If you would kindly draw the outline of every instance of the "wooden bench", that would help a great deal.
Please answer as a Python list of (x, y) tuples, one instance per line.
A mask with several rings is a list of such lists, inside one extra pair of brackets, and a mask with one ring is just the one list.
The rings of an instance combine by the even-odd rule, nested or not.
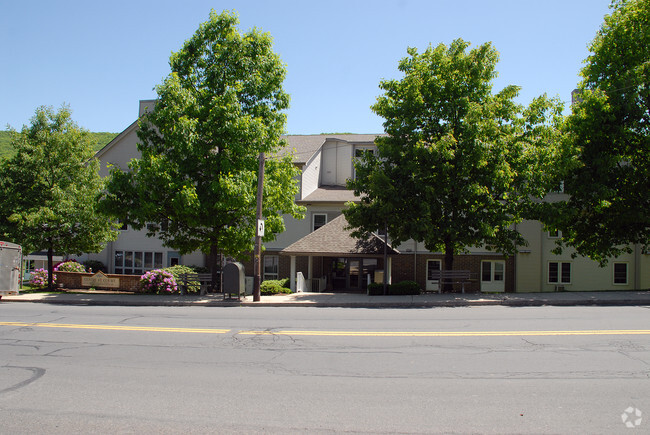
[(198, 290), (200, 295), (205, 295), (207, 291), (211, 289), (212, 285), (212, 273), (186, 273), (179, 275), (179, 280), (178, 284), (180, 288), (180, 293), (183, 295), (187, 294), (189, 290)]
[(438, 293), (441, 293), (444, 284), (461, 284), (462, 288), (462, 293), (465, 293), (465, 284), (471, 282), (471, 274), (469, 270), (441, 270), (437, 271), (431, 271), (428, 277), (429, 280), (438, 280)]

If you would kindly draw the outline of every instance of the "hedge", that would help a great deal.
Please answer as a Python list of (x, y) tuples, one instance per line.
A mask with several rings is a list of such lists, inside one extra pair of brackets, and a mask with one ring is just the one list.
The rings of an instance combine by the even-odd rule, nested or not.
[[(403, 281), (398, 283), (388, 285), (387, 292), (388, 295), (419, 295), (421, 291), (419, 286), (416, 282), (412, 281)], [(382, 283), (372, 283), (368, 285), (368, 295), (384, 295), (383, 285)]]

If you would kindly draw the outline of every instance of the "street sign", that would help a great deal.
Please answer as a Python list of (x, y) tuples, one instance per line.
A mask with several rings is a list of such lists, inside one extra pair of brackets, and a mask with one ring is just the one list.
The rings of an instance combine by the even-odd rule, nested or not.
[(265, 233), (265, 221), (262, 219), (258, 219), (257, 231), (257, 235), (260, 237), (264, 237)]

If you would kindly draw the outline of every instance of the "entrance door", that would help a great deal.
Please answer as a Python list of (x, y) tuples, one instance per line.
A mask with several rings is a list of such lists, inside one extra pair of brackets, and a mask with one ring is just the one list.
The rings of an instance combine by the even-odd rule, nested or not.
[(505, 292), (505, 261), (501, 260), (486, 260), (481, 262), (481, 291), (486, 292)]
[(436, 277), (435, 280), (432, 275), (434, 271), (441, 271), (441, 260), (427, 260), (427, 274), (426, 287), (426, 291), (439, 291), (439, 281)]

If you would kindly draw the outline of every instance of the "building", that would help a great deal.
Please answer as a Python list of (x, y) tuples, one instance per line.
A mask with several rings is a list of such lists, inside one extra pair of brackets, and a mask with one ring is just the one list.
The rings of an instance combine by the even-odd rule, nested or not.
[[(287, 231), (279, 235), (275, 241), (266, 244), (263, 256), (263, 280), (291, 277), (294, 290), (296, 274), (301, 273), (305, 280), (306, 289), (314, 291), (363, 291), (370, 282), (382, 282), (384, 272), (392, 282), (410, 280), (418, 282), (422, 289), (433, 291), (438, 290), (438, 283), (433, 277), (434, 272), (442, 268), (443, 254), (429, 252), (414, 240), (395, 246), (386, 245), (382, 237), (375, 235), (364, 241), (353, 239), (345, 228), (347, 223), (342, 215), (346, 202), (357, 200), (351, 191), (345, 188), (346, 180), (354, 176), (354, 158), (362, 153), (375, 151), (374, 139), (378, 135), (343, 134), (286, 136), (287, 152), (292, 152), (295, 164), (300, 168), (299, 189), (296, 202), (306, 207), (306, 218), (301, 220), (285, 217)], [(611, 260), (604, 269), (591, 260), (581, 257), (573, 259), (569, 249), (559, 256), (551, 252), (560, 233), (544, 231), (539, 221), (524, 221), (517, 228), (529, 243), (514, 256), (506, 258), (485, 248), (473, 248), (466, 254), (455, 257), (455, 269), (469, 270), (473, 279), (464, 287), (471, 292), (516, 292), (626, 290), (650, 288), (650, 256), (634, 246), (633, 252)], [(183, 256), (163, 246), (159, 240), (146, 237), (144, 232), (124, 227), (118, 240), (109, 243), (100, 254), (88, 254), (86, 258), (102, 261), (113, 274), (141, 274), (146, 270), (178, 264), (202, 266), (206, 264), (205, 256), (198, 252)], [(107, 176), (109, 164), (125, 169), (132, 158), (138, 157), (136, 120), (96, 155), (101, 161), (101, 175)], [(153, 105), (154, 101), (141, 101), (139, 115)], [(554, 201), (562, 198), (562, 191), (549, 194), (548, 200)], [(253, 274), (252, 261), (245, 263), (247, 276)]]

